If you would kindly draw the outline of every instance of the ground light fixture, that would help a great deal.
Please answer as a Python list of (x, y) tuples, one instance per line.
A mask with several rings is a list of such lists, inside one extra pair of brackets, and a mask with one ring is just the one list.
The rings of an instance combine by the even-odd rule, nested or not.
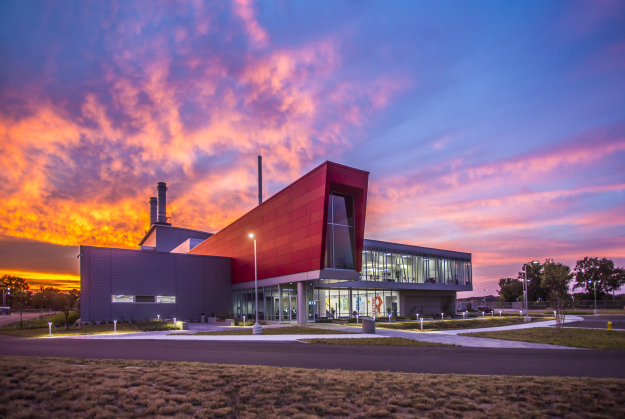
[(500, 319), (502, 315), (502, 311), (500, 310), (499, 310), (500, 317)]
[(117, 320), (113, 320), (114, 326), (114, 333), (116, 333), (116, 326)]
[(259, 314), (258, 309), (258, 298), (257, 275), (257, 250), (256, 239), (254, 235), (250, 233), (249, 237), (253, 239), (254, 245), (254, 263), (255, 285), (255, 299), (256, 303), (255, 308), (256, 308), (255, 315), (255, 319), (256, 321), (252, 329), (254, 335), (258, 335), (262, 334), (262, 326), (258, 322), (258, 318)]
[(359, 315), (357, 313), (356, 316), (357, 324), (359, 324), (358, 319)]
[(444, 313), (441, 313), (442, 319), (443, 321), (444, 319)]
[(160, 316), (161, 315), (157, 314), (157, 320), (160, 320)]
[(244, 328), (246, 325), (245, 320), (245, 316), (243, 316), (243, 324)]
[(425, 319), (421, 318), (421, 331), (423, 331), (423, 320)]
[(463, 315), (463, 319), (467, 318), (465, 317), (467, 313), (466, 311), (462, 313)]
[(49, 328), (49, 334), (50, 338), (52, 336), (51, 331), (52, 326), (52, 322), (48, 322)]
[(520, 317), (524, 316), (523, 315), (523, 311), (521, 309), (520, 313)]
[(482, 312), (483, 316), (484, 318), (485, 316), (485, 311)]

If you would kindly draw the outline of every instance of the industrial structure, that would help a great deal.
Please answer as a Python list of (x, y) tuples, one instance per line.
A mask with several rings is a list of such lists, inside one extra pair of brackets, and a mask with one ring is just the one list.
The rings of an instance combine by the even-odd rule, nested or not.
[(258, 156), (259, 205), (215, 234), (172, 226), (166, 212), (166, 183), (157, 183), (158, 197), (149, 198), (151, 227), (140, 242), (138, 250), (82, 246), (80, 266), (82, 299), (81, 316), (83, 322), (162, 318), (176, 318), (180, 320), (199, 320), (202, 314), (228, 313), (237, 318), (254, 318), (256, 312), (254, 244), (250, 234), (257, 240), (258, 320), (305, 323), (320, 319), (364, 316), (455, 315), (457, 291), (472, 291), (471, 254), (402, 244), (368, 240), (364, 237), (369, 173), (331, 162), (324, 163), (263, 202), (261, 160)]

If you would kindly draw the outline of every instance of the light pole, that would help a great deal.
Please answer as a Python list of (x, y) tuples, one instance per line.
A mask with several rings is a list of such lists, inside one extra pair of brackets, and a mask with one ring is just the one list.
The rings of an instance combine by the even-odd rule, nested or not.
[(254, 235), (250, 233), (249, 237), (253, 239), (254, 243), (254, 259), (255, 277), (255, 281), (256, 313), (255, 318), (256, 322), (252, 328), (254, 335), (258, 335), (262, 334), (262, 326), (258, 322), (258, 298), (257, 275), (257, 258), (256, 239)]
[[(524, 267), (524, 305), (525, 317), (524, 321), (527, 322), (531, 322), (531, 320), (529, 316), (528, 303), (528, 287), (527, 272), (527, 268), (528, 264), (525, 264)], [(540, 262), (538, 261), (533, 261), (530, 263), (534, 264), (538, 264)]]
[(593, 283), (594, 292), (594, 296), (595, 304), (594, 314), (598, 314), (597, 306), (596, 291), (596, 281), (590, 280), (589, 282)]
[(483, 304), (485, 307), (485, 293), (487, 290), (488, 289), (483, 289)]

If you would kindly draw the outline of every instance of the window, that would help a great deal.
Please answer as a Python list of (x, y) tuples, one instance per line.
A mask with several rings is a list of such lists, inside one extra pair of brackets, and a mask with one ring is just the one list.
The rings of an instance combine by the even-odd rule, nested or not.
[(112, 298), (112, 302), (115, 303), (133, 303), (134, 301), (134, 296), (130, 295), (113, 295)]
[(156, 299), (157, 301), (155, 302), (160, 303), (175, 303), (175, 296), (157, 296)]
[(351, 196), (338, 195), (332, 192), (329, 197), (328, 216), (328, 221), (326, 233), (325, 267), (337, 269), (355, 269), (355, 258), (354, 251), (355, 247), (354, 228), (354, 215), (353, 200)]
[(153, 296), (136, 296), (135, 298), (135, 302), (140, 303), (154, 303), (155, 301), (155, 297)]

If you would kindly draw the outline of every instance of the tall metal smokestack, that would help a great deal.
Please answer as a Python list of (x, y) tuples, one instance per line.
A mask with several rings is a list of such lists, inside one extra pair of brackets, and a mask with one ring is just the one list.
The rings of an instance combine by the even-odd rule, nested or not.
[(155, 197), (151, 197), (149, 198), (150, 210), (150, 225), (156, 224), (157, 220), (157, 198)]
[(258, 193), (259, 205), (262, 204), (262, 156), (258, 156)]
[(166, 211), (166, 194), (167, 188), (165, 182), (158, 182), (156, 188), (158, 192), (158, 223), (167, 224)]

